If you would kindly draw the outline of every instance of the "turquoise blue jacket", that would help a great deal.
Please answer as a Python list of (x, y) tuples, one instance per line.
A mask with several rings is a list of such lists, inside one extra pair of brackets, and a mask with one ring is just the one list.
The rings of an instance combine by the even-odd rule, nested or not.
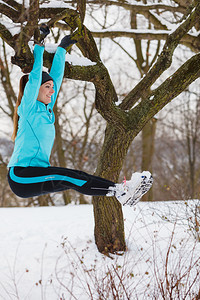
[(55, 92), (51, 98), (51, 102), (47, 105), (37, 100), (39, 90), (41, 83), (43, 64), (43, 57), (44, 47), (35, 44), (34, 51), (34, 63), (33, 68), (29, 75), (29, 80), (26, 85), (20, 106), (18, 108), (19, 121), (18, 124), (18, 130), (15, 142), (14, 150), (10, 161), (8, 167), (18, 166), (25, 167), (31, 166), (38, 167), (46, 167), (50, 166), (49, 160), (55, 137), (55, 129), (54, 125), (55, 117), (53, 112), (53, 108), (62, 82), (65, 65), (65, 56), (66, 50), (60, 47), (58, 47), (54, 57), (50, 73), (49, 74), (53, 79)]

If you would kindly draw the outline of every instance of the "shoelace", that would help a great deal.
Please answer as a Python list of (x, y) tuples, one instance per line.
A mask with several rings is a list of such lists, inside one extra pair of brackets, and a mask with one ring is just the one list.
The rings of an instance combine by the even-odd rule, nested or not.
[(124, 175), (124, 181), (123, 179), (124, 188), (126, 186), (127, 180), (126, 182), (126, 177)]

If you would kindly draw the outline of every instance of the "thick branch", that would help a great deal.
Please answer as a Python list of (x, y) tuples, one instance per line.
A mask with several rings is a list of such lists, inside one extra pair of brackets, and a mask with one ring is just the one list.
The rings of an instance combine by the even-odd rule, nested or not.
[(2, 24), (0, 22), (0, 37), (9, 45), (13, 48), (14, 48), (14, 44), (13, 37), (9, 30)]
[[(70, 14), (74, 13), (74, 15), (78, 15), (78, 13), (74, 10), (68, 8), (64, 9), (66, 8), (50, 7), (48, 8), (40, 8), (39, 13), (39, 18), (42, 19), (54, 19), (54, 18), (58, 20), (61, 20), (65, 16), (67, 11), (70, 11)], [(57, 16), (63, 13), (64, 13), (64, 16), (60, 18), (57, 18)]]
[(90, 66), (72, 66), (66, 63), (65, 72), (64, 77), (84, 81), (88, 81), (94, 84), (96, 89), (95, 106), (97, 110), (102, 116), (105, 120), (118, 128), (126, 128), (127, 124), (127, 116), (125, 112), (116, 107), (114, 103), (116, 102), (117, 96), (107, 70), (102, 63), (98, 62), (96, 65)]
[(22, 7), (22, 5), (17, 2), (13, 0), (2, 0), (5, 4), (9, 6), (18, 11), (20, 11)]
[(136, 135), (140, 131), (147, 122), (167, 104), (171, 101), (187, 88), (193, 81), (200, 77), (200, 53), (195, 55), (186, 62), (171, 76), (162, 83), (158, 88), (153, 91), (149, 97), (143, 100), (134, 108), (129, 112), (129, 120), (131, 125), (131, 129), (136, 130)]
[(27, 11), (27, 19), (28, 21), (26, 25), (23, 29), (23, 38), (24, 42), (28, 42), (33, 35), (35, 31), (38, 27), (39, 13), (39, 0), (30, 0), (30, 6)]
[[(127, 120), (128, 122), (127, 114), (122, 110), (118, 108), (115, 104), (117, 97), (116, 93), (106, 69), (104, 66), (104, 71), (102, 70), (101, 74), (97, 75), (94, 82), (96, 90), (95, 105), (95, 106), (97, 110), (106, 121), (113, 126), (121, 130), (122, 129), (126, 129), (127, 127)], [(98, 76), (101, 75), (100, 77)]]
[(95, 42), (93, 37), (91, 33), (82, 23), (79, 14), (76, 12), (71, 10), (70, 13), (68, 13), (64, 19), (64, 20), (68, 26), (69, 25), (73, 30), (77, 28), (78, 27), (77, 33), (76, 33), (78, 41), (77, 46), (83, 54), (83, 55), (91, 60), (91, 61), (96, 62), (100, 61), (100, 58), (98, 50)]
[[(62, 19), (66, 24), (66, 28), (64, 28), (69, 30), (69, 26), (73, 31), (77, 28), (78, 28), (75, 38), (77, 37), (78, 41), (77, 45), (85, 57), (89, 58), (92, 61), (96, 61), (94, 62), (100, 61), (100, 59), (97, 47), (92, 35), (90, 31), (83, 25), (81, 20), (80, 15), (77, 11), (67, 8), (67, 9), (60, 11), (55, 15), (55, 12), (56, 11), (52, 10), (52, 13), (54, 12), (54, 14), (51, 19), (48, 23), (49, 27), (55, 25), (58, 21)], [(51, 13), (51, 12), (49, 9), (49, 13)], [(41, 18), (41, 13), (40, 16)]]
[(73, 30), (77, 27), (79, 27), (80, 26), (78, 21), (79, 15), (77, 11), (68, 8), (64, 9), (46, 8), (44, 9), (40, 9), (40, 16), (39, 14), (40, 19), (48, 16), (49, 19), (50, 17), (50, 21), (48, 22), (48, 26), (51, 27), (55, 25), (59, 20), (65, 20), (67, 24), (69, 24)]
[(0, 12), (4, 15), (11, 19), (14, 22), (18, 22), (19, 15), (18, 11), (9, 6), (8, 6), (4, 4), (0, 3)]
[[(176, 97), (182, 92), (194, 81), (200, 77), (200, 53), (198, 54), (197, 54), (192, 57), (187, 61), (171, 76), (166, 80), (156, 89), (155, 89), (150, 97), (152, 102), (153, 106), (158, 106), (156, 105), (161, 104), (161, 108), (162, 108), (168, 103)], [(152, 98), (153, 95), (153, 100)]]
[[(64, 77), (69, 78), (75, 80), (85, 81), (90, 82), (94, 82), (97, 73), (101, 72), (101, 66), (98, 64), (90, 66), (75, 66), (71, 65), (68, 63), (66, 63)], [(45, 60), (44, 64), (47, 68), (48, 67), (46, 63), (45, 65), (46, 60)], [(50, 68), (50, 64), (49, 62), (49, 66)], [(48, 60), (47, 61), (48, 63)]]

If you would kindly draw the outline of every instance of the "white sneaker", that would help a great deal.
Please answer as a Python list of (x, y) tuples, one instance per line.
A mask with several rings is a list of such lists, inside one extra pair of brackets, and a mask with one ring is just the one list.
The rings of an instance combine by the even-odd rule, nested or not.
[(139, 201), (144, 194), (151, 188), (153, 181), (153, 179), (151, 173), (147, 171), (143, 171), (142, 173), (137, 172), (132, 174), (131, 180), (127, 181), (124, 181), (124, 182), (120, 184), (116, 184), (114, 187), (110, 187), (110, 192), (106, 195), (109, 196), (115, 196), (119, 202), (123, 205), (128, 205), (132, 206), (139, 202)]
[(153, 183), (153, 178), (152, 176), (148, 171), (149, 175), (144, 175), (144, 179), (142, 183), (137, 189), (133, 195), (133, 197), (127, 201), (124, 205), (126, 204), (130, 206), (133, 206), (137, 204), (143, 196), (143, 195), (147, 193), (151, 187)]

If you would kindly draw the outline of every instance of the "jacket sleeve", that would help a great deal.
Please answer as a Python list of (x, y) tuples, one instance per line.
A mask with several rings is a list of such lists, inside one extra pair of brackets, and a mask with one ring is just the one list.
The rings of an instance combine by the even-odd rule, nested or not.
[(32, 70), (29, 75), (29, 79), (25, 87), (23, 96), (21, 102), (20, 106), (18, 108), (18, 112), (19, 116), (21, 115), (25, 116), (32, 110), (36, 103), (42, 78), (43, 60), (44, 47), (43, 46), (35, 45), (34, 48), (34, 62)]
[(54, 88), (55, 92), (52, 97), (52, 101), (51, 103), (52, 109), (54, 105), (62, 82), (64, 73), (65, 65), (65, 58), (66, 50), (61, 47), (58, 47), (54, 56), (54, 57), (51, 69), (49, 75), (53, 78), (54, 84)]

